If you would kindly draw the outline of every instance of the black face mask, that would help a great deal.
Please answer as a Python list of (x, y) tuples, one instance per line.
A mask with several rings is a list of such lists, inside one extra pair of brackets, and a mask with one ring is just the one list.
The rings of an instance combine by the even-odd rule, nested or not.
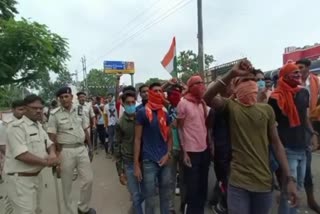
[(145, 105), (147, 104), (148, 100), (142, 100), (142, 104)]

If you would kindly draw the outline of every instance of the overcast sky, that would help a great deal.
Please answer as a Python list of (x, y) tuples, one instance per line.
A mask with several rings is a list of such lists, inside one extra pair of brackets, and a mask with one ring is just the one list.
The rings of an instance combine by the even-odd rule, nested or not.
[[(45, 24), (54, 32), (68, 39), (70, 47), (71, 60), (67, 63), (70, 71), (81, 70), (80, 59), (84, 54), (87, 58), (88, 69), (95, 68), (102, 68), (103, 60), (133, 60), (136, 64), (135, 82), (144, 81), (151, 77), (169, 78), (168, 74), (162, 67), (160, 62), (170, 46), (172, 37), (176, 35), (177, 43), (177, 51), (191, 49), (197, 52), (197, 0), (48, 0), (19, 0), (18, 10), (21, 16)], [(243, 57), (248, 57), (256, 67), (267, 70), (281, 66), (283, 49), (288, 46), (299, 46), (310, 45), (320, 41), (319, 15), (320, 1), (316, 0), (295, 1), (289, 0), (272, 0), (268, 1), (248, 0), (203, 0), (204, 38), (205, 53), (214, 55), (217, 64), (222, 64)], [(127, 75), (123, 80), (126, 84), (130, 84), (130, 79)], [(170, 16), (162, 20), (162, 17), (173, 12)], [(160, 19), (158, 24), (152, 24)], [(79, 71), (81, 80), (83, 74)], [(144, 31), (139, 29), (150, 28)]]

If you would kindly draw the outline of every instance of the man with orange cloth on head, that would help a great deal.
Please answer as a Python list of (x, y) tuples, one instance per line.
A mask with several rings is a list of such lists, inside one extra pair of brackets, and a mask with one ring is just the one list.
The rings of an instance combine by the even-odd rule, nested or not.
[[(288, 63), (280, 70), (278, 83), (268, 102), (274, 110), (278, 126), (277, 127), (279, 136), (284, 146), (288, 161), (291, 174), (296, 183), (298, 191), (303, 189), (306, 168), (306, 155), (305, 150), (311, 139), (313, 129), (309, 119), (308, 118), (309, 98), (309, 94), (307, 90), (299, 86), (302, 82), (300, 70), (294, 63)], [(287, 214), (295, 213), (298, 209), (296, 207), (292, 207), (288, 202), (286, 192), (284, 188), (282, 188), (280, 203), (278, 213)], [(279, 183), (283, 182), (281, 179)]]
[(195, 213), (199, 214), (203, 214), (207, 195), (208, 183), (208, 175), (210, 160), (210, 151), (207, 140), (207, 133), (206, 120), (208, 113), (207, 106), (203, 99), (206, 88), (205, 87), (204, 82), (200, 76), (191, 76), (187, 83), (188, 90), (183, 99), (179, 103), (177, 107), (177, 123), (179, 131), (183, 156), (184, 167), (183, 169), (185, 182), (186, 192), (186, 214), (191, 214)]
[(172, 147), (172, 138), (168, 113), (166, 111), (164, 106), (165, 100), (160, 83), (154, 83), (150, 85), (148, 95), (148, 102), (144, 107), (140, 108), (136, 115), (135, 137), (134, 154), (134, 173), (140, 183), (142, 181), (143, 193), (145, 200), (145, 213), (150, 214), (155, 214), (157, 209), (156, 201), (158, 201), (157, 186), (157, 182), (159, 187), (160, 207), (160, 213), (170, 213), (169, 203), (171, 198), (171, 169), (169, 164), (170, 155)]
[[(273, 180), (270, 164), (270, 156), (269, 145), (272, 145), (276, 158), (280, 163), (281, 169), (286, 180), (286, 184), (288, 196), (292, 206), (296, 206), (296, 185), (290, 173), (287, 159), (284, 148), (278, 135), (276, 119), (272, 107), (267, 104), (257, 102), (258, 88), (251, 64), (248, 60), (243, 60), (233, 66), (231, 70), (215, 83), (210, 84), (207, 91), (204, 96), (206, 103), (217, 111), (221, 111), (228, 114), (228, 118), (230, 134), (230, 140), (232, 147), (232, 157), (230, 165), (230, 174), (227, 192), (228, 210), (228, 214), (267, 214), (271, 211), (273, 195)], [(234, 97), (229, 99), (215, 96), (220, 93), (224, 93), (233, 79), (234, 91)]]

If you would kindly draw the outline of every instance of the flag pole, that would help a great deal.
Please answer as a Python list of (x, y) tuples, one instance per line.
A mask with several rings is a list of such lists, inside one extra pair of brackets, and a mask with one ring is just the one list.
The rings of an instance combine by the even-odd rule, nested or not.
[(175, 44), (175, 50), (174, 65), (174, 71), (172, 72), (174, 72), (172, 76), (178, 78), (179, 73), (178, 75), (177, 64), (177, 51), (176, 53), (177, 46), (175, 37), (174, 36)]

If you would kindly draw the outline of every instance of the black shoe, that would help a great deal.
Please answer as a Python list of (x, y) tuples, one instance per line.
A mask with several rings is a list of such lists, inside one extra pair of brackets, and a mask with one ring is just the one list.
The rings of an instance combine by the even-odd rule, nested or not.
[(89, 211), (85, 212), (83, 212), (78, 209), (78, 214), (96, 214), (96, 211), (92, 208), (90, 208)]

